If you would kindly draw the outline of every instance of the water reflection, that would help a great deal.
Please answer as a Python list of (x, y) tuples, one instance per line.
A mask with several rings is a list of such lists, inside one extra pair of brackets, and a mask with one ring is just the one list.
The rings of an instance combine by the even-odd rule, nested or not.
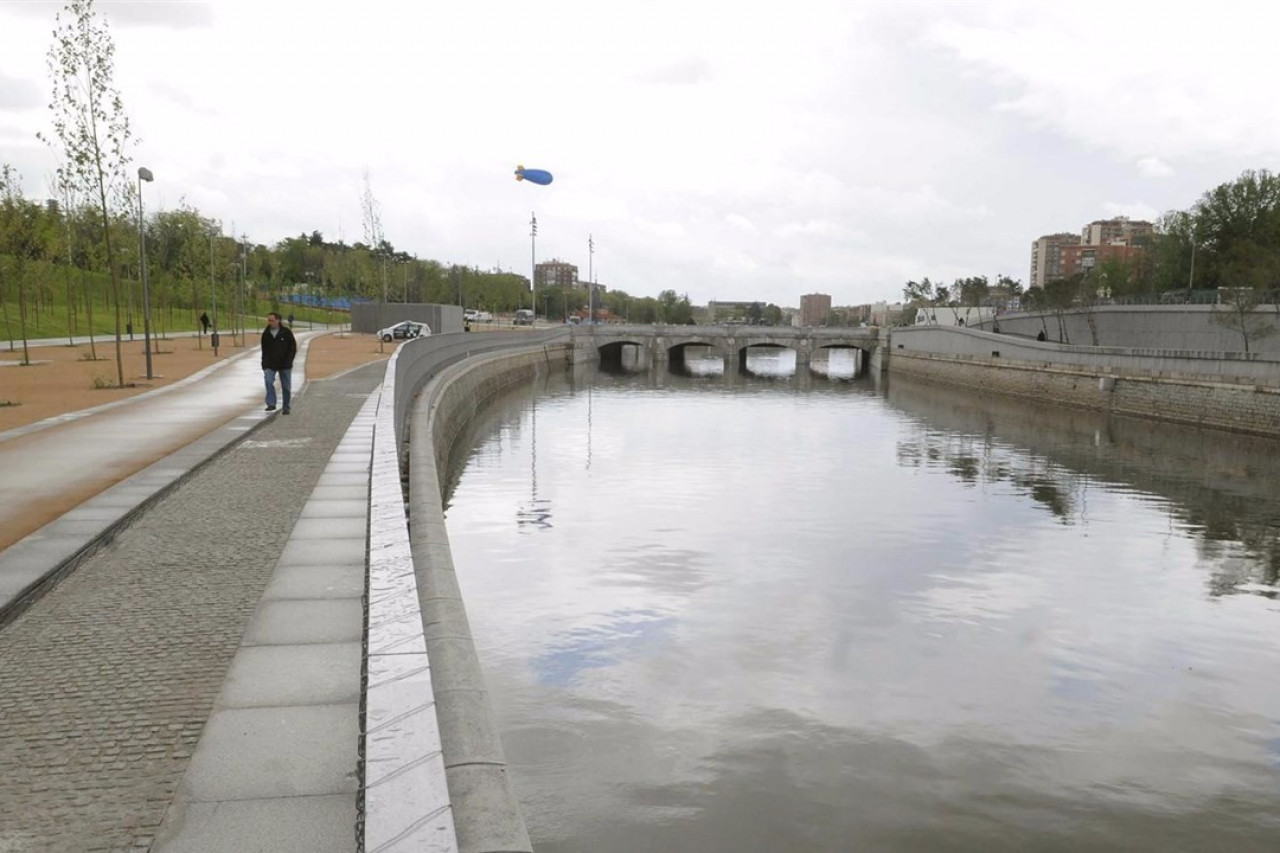
[[(1028, 405), (895, 380), (882, 396), (867, 381), (799, 383), (751, 376), (713, 382), (663, 371), (618, 377), (579, 368), (513, 395), (479, 421), (447, 515), (454, 557), (519, 794), (538, 851), (736, 850), (1275, 850), (1280, 828), (1273, 805), (1280, 786), (1280, 691), (1269, 676), (1279, 666), (1275, 561), (1278, 520), (1275, 444)], [(535, 472), (538, 496), (555, 504), (555, 526), (523, 538), (511, 514), (528, 497)], [(538, 454), (531, 470), (535, 389)]]
[(1157, 501), (1180, 531), (1192, 535), (1203, 564), (1214, 564), (1208, 585), (1214, 594), (1238, 592), (1275, 596), (1280, 578), (1280, 522), (1273, 483), (1280, 482), (1280, 446), (1274, 441), (1097, 413), (1031, 406), (1002, 397), (978, 397), (961, 390), (898, 379), (888, 389), (888, 401), (903, 411), (918, 416), (917, 425), (899, 442), (898, 457), (901, 465), (938, 465), (970, 483), (1004, 480), (1022, 487), (1028, 496), (1066, 522), (1088, 508), (1081, 501), (1092, 478), (1109, 488), (1127, 491), (1142, 501)]

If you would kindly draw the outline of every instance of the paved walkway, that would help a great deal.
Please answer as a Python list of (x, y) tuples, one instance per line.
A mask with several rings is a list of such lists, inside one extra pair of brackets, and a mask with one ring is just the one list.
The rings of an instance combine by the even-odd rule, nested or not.
[[(61, 417), (0, 434), (0, 528), (2, 549), (110, 487), (239, 416), (260, 408), (263, 394), (259, 360), (255, 349), (206, 371), (195, 381), (185, 380), (124, 401), (95, 408), (87, 418)], [(305, 350), (314, 334), (299, 333), (301, 356), (294, 374), (295, 387), (305, 383)], [(15, 592), (13, 580), (0, 571), (0, 607)]]
[[(336, 837), (354, 840), (355, 709), (359, 700), (359, 627), (352, 638), (343, 609), (360, 612), (351, 577), (333, 577), (300, 592), (287, 569), (315, 556), (289, 555), (289, 541), (308, 501), (333, 488), (335, 505), (350, 499), (341, 475), (359, 471), (330, 470), (331, 482), (320, 486), (322, 474), (351, 423), (381, 378), (385, 366), (379, 362), (306, 387), (289, 418), (273, 417), (249, 438), (187, 477), (0, 632), (0, 851), (142, 851), (150, 848), (195, 754), (209, 757), (190, 779), (165, 832), (174, 849), (210, 849), (199, 833), (222, 802), (244, 800), (244, 784), (264, 786), (263, 777), (245, 778), (238, 767), (219, 762), (218, 740), (239, 742), (241, 760), (272, 744), (271, 727), (286, 699), (298, 705), (314, 704), (315, 694), (286, 696), (299, 682), (324, 695), (310, 714), (317, 737), (339, 747), (299, 771), (296, 789), (258, 790), (258, 794), (298, 795), (302, 813), (318, 805), (314, 820), (293, 824), (298, 833), (309, 825), (319, 834), (299, 836), (300, 849), (326, 850)], [(199, 391), (179, 391), (150, 411), (170, 417), (161, 422), (121, 408), (96, 439), (154, 454), (156, 429), (200, 430), (188, 417), (191, 396), (218, 398), (202, 382)], [(54, 449), (70, 443), (94, 418), (1, 443), (0, 454), (29, 439), (50, 437)], [(213, 418), (261, 408), (255, 358), (247, 397), (234, 404), (209, 400)], [(288, 617), (296, 598), (315, 598), (310, 608), (335, 610), (331, 637), (313, 611)], [(245, 806), (219, 832), (259, 828), (253, 807)], [(326, 651), (332, 652), (326, 681), (302, 677)], [(38, 487), (39, 460), (26, 464), (27, 485)], [(245, 752), (248, 717), (261, 724)], [(142, 486), (113, 502), (122, 506), (144, 494)], [(277, 849), (267, 834), (256, 839), (257, 849)], [(247, 381), (227, 368), (228, 388)], [(92, 465), (92, 456), (77, 447), (73, 456)], [(350, 759), (334, 757), (349, 742)], [(337, 520), (310, 526), (337, 528)], [(343, 452), (360, 454), (358, 442)]]

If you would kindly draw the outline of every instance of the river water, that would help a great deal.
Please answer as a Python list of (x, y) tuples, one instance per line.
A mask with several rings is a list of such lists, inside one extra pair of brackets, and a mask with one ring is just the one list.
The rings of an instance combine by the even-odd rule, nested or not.
[[(618, 376), (583, 365), (511, 392), (474, 424), (468, 452), (456, 462), (447, 518), (455, 562), (516, 789), (537, 851), (1280, 851), (1280, 443), (993, 398), (907, 380), (878, 383), (805, 376), (676, 376), (666, 369)], [(753, 371), (787, 374), (789, 363), (757, 358)]]

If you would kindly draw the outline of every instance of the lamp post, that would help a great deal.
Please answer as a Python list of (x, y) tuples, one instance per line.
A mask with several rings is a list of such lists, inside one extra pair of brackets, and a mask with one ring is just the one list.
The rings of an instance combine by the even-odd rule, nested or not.
[(589, 308), (590, 324), (595, 325), (594, 301), (595, 293), (593, 266), (594, 246), (593, 237), (589, 233), (589, 279), (588, 283), (589, 295)]
[(247, 323), (246, 313), (249, 309), (248, 302), (247, 267), (247, 235), (242, 234), (241, 241), (240, 268), (241, 276), (241, 286), (240, 290), (241, 308), (240, 316), (241, 348), (246, 347)]
[(214, 245), (215, 239), (214, 233), (211, 229), (209, 234), (210, 248), (210, 289), (213, 315), (212, 320), (212, 326), (211, 343), (215, 357), (217, 359), (219, 345), (218, 320), (215, 278)]
[(532, 318), (531, 327), (536, 325), (536, 241), (537, 229), (536, 212), (532, 212), (531, 217), (531, 301)]
[(138, 170), (138, 193), (139, 207), (138, 222), (141, 272), (143, 291), (144, 329), (144, 343), (146, 370), (146, 378), (151, 381), (153, 374), (150, 341), (150, 312), (145, 245), (144, 218), (142, 190), (142, 181), (150, 182), (154, 180), (151, 170), (141, 166)]
[(1194, 273), (1194, 265), (1196, 245), (1196, 236), (1193, 232), (1190, 237), (1192, 249), (1188, 287), (1187, 302), (1190, 303), (1192, 298)]

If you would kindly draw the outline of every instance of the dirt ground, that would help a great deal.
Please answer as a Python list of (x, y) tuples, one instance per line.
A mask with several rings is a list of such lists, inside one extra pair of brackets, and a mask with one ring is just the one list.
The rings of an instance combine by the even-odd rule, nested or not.
[[(215, 358), (208, 338), (181, 337), (159, 341), (158, 354), (153, 343), (153, 380), (147, 380), (142, 339), (123, 342), (121, 350), (126, 384), (133, 387), (118, 388), (114, 339), (101, 340), (96, 343), (97, 360), (91, 360), (90, 346), (37, 346), (29, 349), (32, 364), (23, 367), (21, 345), (9, 352), (7, 341), (0, 345), (0, 432), (34, 423), (49, 417), (111, 402), (179, 381), (213, 364)], [(324, 334), (311, 339), (305, 363), (306, 380), (322, 379), (340, 371), (372, 361), (389, 358), (395, 347), (388, 343), (381, 354), (375, 335), (345, 332)], [(233, 343), (230, 335), (222, 335), (218, 360), (234, 357), (246, 351)], [(251, 331), (247, 343), (254, 345), (258, 334)]]

